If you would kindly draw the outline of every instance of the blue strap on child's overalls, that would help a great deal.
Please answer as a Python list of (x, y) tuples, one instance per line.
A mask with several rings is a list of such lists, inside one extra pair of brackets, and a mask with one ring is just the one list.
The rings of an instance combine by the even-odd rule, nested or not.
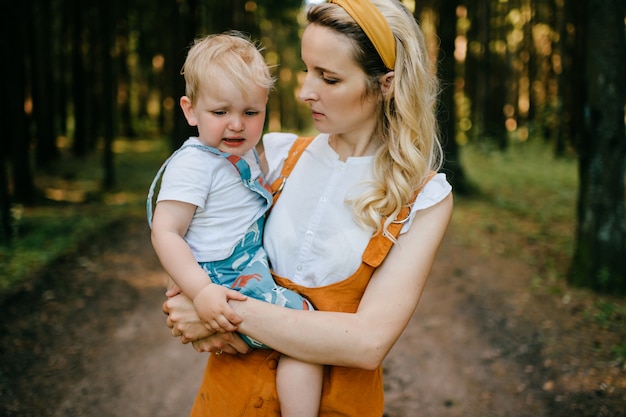
[[(200, 144), (189, 144), (181, 147), (172, 154), (161, 166), (151, 184), (146, 203), (147, 220), (150, 227), (152, 226), (154, 192), (158, 183), (162, 176), (165, 169), (174, 156), (184, 149), (189, 148), (195, 148), (226, 158), (238, 171), (243, 183), (246, 187), (262, 196), (266, 201), (268, 208), (272, 205), (273, 198), (270, 185), (266, 181), (262, 173), (255, 181), (251, 177), (251, 172), (248, 163), (242, 158), (238, 156), (223, 152), (216, 148), (207, 146)], [(253, 150), (255, 158), (259, 160), (256, 150)]]

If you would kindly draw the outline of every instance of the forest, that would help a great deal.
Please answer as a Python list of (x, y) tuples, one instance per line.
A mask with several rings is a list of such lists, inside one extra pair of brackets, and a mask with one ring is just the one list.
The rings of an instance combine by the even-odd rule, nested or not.
[[(626, 118), (626, 3), (622, 0), (403, 0), (423, 28), (441, 88), (437, 110), (446, 160), (443, 169), (454, 189), (455, 205), (452, 219), (415, 317), (384, 363), (386, 417), (431, 416), (625, 417), (626, 404)], [(180, 416), (192, 403), (206, 357), (194, 355), (168, 332), (160, 308), (166, 276), (151, 249), (145, 206), (149, 184), (163, 160), (191, 134), (178, 104), (185, 87), (180, 71), (188, 48), (196, 37), (237, 29), (259, 43), (277, 81), (268, 104), (266, 130), (313, 134), (310, 111), (295, 95), (303, 78), (299, 44), (309, 0), (27, 0), (6, 2), (0, 15), (3, 97), (0, 110), (4, 128), (0, 152), (0, 416), (133, 415)]]
[[(163, 139), (170, 150), (177, 146), (190, 134), (177, 104), (184, 88), (180, 70), (188, 46), (196, 36), (235, 29), (245, 33), (262, 44), (267, 62), (274, 68), (278, 83), (268, 105), (267, 130), (309, 132), (310, 118), (295, 96), (301, 73), (298, 46), (305, 4), (298, 0), (233, 0), (229, 1), (155, 0), (31, 0), (6, 4), (2, 17), (2, 54), (5, 58), (3, 114), (5, 122), (0, 161), (0, 243), (9, 248), (16, 240), (16, 212), (52, 201), (71, 201), (67, 194), (50, 192), (38, 185), (37, 178), (57, 174), (61, 165), (67, 178), (77, 175), (66, 161), (95, 160), (99, 176), (94, 196), (125, 185), (119, 171), (116, 144)], [(626, 94), (624, 20), (625, 4), (618, 0), (491, 0), (487, 1), (427, 0), (421, 2), (405, 1), (428, 36), (434, 67), (442, 82), (439, 111), (447, 162), (445, 167), (457, 195), (471, 195), (477, 188), (465, 175), (464, 152), (469, 146), (491, 155), (517, 151), (520, 144), (539, 143), (549, 149), (554, 158), (575, 158), (578, 170), (578, 188), (573, 251), (566, 279), (570, 282), (606, 293), (626, 293), (626, 241), (624, 191), (626, 144), (624, 129), (624, 106)]]

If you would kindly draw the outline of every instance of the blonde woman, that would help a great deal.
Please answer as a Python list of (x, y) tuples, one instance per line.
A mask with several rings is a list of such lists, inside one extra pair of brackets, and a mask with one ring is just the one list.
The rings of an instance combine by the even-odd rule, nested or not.
[[(443, 174), (436, 174), (442, 159), (434, 113), (438, 84), (431, 70), (423, 35), (411, 13), (397, 0), (335, 0), (309, 8), (301, 49), (306, 76), (298, 97), (310, 108), (318, 134), (308, 145), (290, 134), (267, 134), (263, 140), (269, 171), (268, 178), (279, 193), (268, 220), (263, 241), (276, 279), (281, 285), (301, 293), (313, 303), (317, 311), (295, 311), (252, 300), (228, 302), (242, 320), (238, 329), (277, 351), (250, 350), (235, 333), (211, 334), (202, 327), (190, 303), (182, 296), (170, 298), (162, 305), (173, 333), (201, 351), (224, 351), (218, 360), (210, 359), (191, 416), (281, 416), (276, 391), (284, 388), (280, 379), (275, 383), (275, 367), (281, 353), (305, 362), (325, 365), (320, 416), (382, 416), (384, 409), (382, 363), (415, 311), (449, 221), (453, 207), (451, 189)], [(238, 394), (225, 400), (226, 395), (234, 391)]]

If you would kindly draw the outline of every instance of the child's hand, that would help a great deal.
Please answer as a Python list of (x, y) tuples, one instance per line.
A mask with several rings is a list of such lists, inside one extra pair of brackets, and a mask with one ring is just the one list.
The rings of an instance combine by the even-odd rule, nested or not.
[(166, 294), (165, 293), (166, 297), (170, 298), (182, 293), (182, 291), (178, 285), (170, 278), (169, 277), (168, 284)]
[(227, 303), (229, 299), (236, 300), (245, 301), (248, 297), (235, 290), (229, 289), (223, 286), (210, 283), (199, 291), (193, 301), (195, 307), (199, 316), (208, 328), (216, 332), (232, 332), (237, 330), (237, 326), (242, 320), (232, 309)]

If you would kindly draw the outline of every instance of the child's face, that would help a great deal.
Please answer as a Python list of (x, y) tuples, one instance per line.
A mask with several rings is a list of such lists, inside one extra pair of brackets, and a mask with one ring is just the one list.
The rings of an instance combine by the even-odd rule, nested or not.
[(181, 105), (189, 125), (198, 127), (199, 139), (204, 145), (214, 147), (224, 152), (240, 156), (244, 154), (256, 146), (260, 139), (263, 131), (268, 95), (268, 90), (252, 83), (246, 90), (246, 96), (244, 96), (240, 88), (228, 80), (224, 79), (206, 88), (201, 88), (193, 105), (186, 96), (181, 98)]

